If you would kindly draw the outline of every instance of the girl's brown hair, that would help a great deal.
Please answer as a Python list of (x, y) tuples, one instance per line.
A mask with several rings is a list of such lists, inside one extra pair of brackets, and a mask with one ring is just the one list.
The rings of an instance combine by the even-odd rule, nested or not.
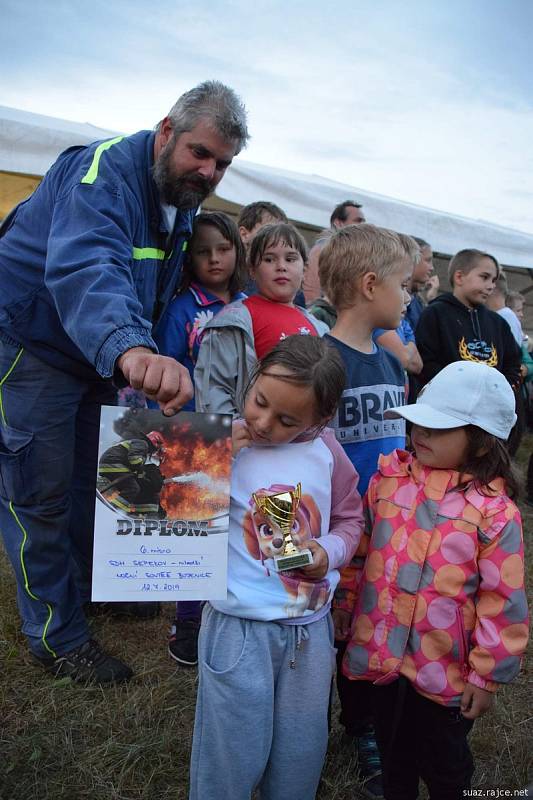
[(494, 493), (488, 487), (493, 480), (500, 478), (504, 480), (507, 494), (512, 498), (518, 497), (520, 489), (520, 481), (511, 460), (506, 443), (502, 440), (476, 426), (469, 425), (464, 428), (467, 436), (467, 451), (465, 461), (460, 470), (462, 476), (470, 476), (472, 477), (461, 482), (457, 489), (464, 489), (472, 480), (477, 490), (488, 496)]
[[(287, 337), (274, 347), (256, 366), (246, 390), (245, 395), (260, 375), (269, 375), (299, 387), (311, 387), (315, 397), (315, 413), (318, 420), (328, 421), (335, 413), (346, 383), (345, 367), (341, 357), (334, 346), (328, 344), (326, 340), (315, 336), (295, 334)], [(283, 374), (269, 372), (272, 367), (283, 368)], [(317, 434), (324, 426), (326, 422), (317, 425), (316, 430)]]
[(229, 283), (228, 289), (231, 297), (242, 291), (248, 279), (245, 250), (241, 240), (237, 226), (233, 220), (222, 212), (201, 212), (194, 218), (192, 232), (183, 266), (180, 288), (180, 293), (186, 290), (195, 279), (191, 256), (191, 248), (198, 231), (201, 226), (209, 225), (217, 229), (224, 238), (233, 245), (235, 252), (235, 269)]
[(307, 246), (305, 240), (296, 228), (291, 223), (272, 223), (264, 226), (254, 236), (251, 243), (249, 257), (249, 265), (251, 269), (256, 268), (261, 262), (265, 252), (269, 247), (273, 247), (277, 245), (281, 242), (285, 243), (288, 247), (294, 248), (301, 256), (305, 264), (308, 258)]

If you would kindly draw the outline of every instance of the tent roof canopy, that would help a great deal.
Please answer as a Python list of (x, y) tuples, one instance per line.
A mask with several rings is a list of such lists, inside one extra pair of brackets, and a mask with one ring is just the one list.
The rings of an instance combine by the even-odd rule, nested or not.
[(114, 132), (97, 127), (87, 123), (79, 123), (7, 107), (0, 106), (0, 171), (40, 176), (44, 174), (62, 151), (71, 146), (85, 144), (98, 140), (117, 136)]
[(256, 164), (237, 158), (216, 191), (216, 195), (228, 201), (245, 205), (261, 198), (280, 205), (291, 219), (322, 228), (328, 225), (331, 212), (336, 205), (350, 198), (363, 205), (366, 219), (378, 225), (425, 239), (440, 253), (450, 255), (464, 248), (475, 248), (492, 253), (504, 265), (533, 268), (533, 235), (484, 221), (466, 218), (373, 193), (315, 175), (308, 175)]
[[(490, 252), (503, 264), (508, 266), (533, 268), (533, 235), (480, 220), (471, 219), (416, 205), (363, 190), (315, 175), (309, 175), (247, 162), (239, 157), (227, 172), (216, 193), (222, 199), (242, 206), (257, 200), (267, 200), (281, 206), (291, 220), (319, 228), (328, 226), (331, 210), (345, 199), (352, 199), (364, 206), (366, 219), (376, 224), (426, 239), (436, 251), (449, 255), (461, 249), (473, 247)], [(11, 108), (0, 106), (0, 171), (28, 175), (43, 176), (60, 152), (70, 146), (117, 136), (116, 132), (99, 128), (87, 123), (78, 123)]]

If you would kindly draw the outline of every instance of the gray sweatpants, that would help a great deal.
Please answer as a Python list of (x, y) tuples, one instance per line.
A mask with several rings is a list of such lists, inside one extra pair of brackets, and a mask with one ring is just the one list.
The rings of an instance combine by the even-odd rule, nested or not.
[(259, 787), (261, 800), (314, 800), (327, 747), (328, 733), (328, 704), (335, 659), (331, 618), (329, 614), (318, 621), (305, 626), (294, 626), (250, 620), (219, 613), (208, 604), (204, 608), (199, 644), (199, 684), (191, 761), (190, 800), (250, 800), (253, 789)]

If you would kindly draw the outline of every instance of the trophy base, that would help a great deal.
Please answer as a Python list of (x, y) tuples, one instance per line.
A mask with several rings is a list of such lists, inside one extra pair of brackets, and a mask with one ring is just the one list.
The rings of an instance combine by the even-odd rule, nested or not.
[(298, 569), (313, 563), (312, 551), (305, 549), (292, 554), (275, 556), (274, 559), (275, 570), (279, 572), (281, 571)]

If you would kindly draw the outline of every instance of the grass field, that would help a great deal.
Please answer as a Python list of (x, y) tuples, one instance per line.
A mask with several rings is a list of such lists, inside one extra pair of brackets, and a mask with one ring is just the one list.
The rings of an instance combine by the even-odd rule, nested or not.
[[(69, 679), (54, 681), (32, 662), (19, 629), (14, 583), (4, 552), (0, 550), (0, 800), (182, 800), (187, 797), (188, 763), (195, 703), (196, 671), (176, 669), (166, 653), (166, 636), (173, 605), (165, 605), (163, 615), (157, 620), (133, 622), (102, 617), (93, 621), (94, 634), (110, 651), (132, 664), (136, 674), (130, 685), (117, 688), (87, 688), (72, 684)], [(531, 658), (516, 683), (499, 693), (494, 710), (477, 724), (470, 739), (477, 765), (473, 786), (485, 789), (527, 787), (532, 743)], [(318, 800), (351, 800), (360, 796), (356, 762), (338, 727), (334, 724)], [(531, 434), (520, 447), (519, 462), (523, 470), (533, 446)], [(531, 539), (533, 510), (523, 505), (525, 538)], [(529, 563), (529, 587), (533, 585), (531, 567)]]

